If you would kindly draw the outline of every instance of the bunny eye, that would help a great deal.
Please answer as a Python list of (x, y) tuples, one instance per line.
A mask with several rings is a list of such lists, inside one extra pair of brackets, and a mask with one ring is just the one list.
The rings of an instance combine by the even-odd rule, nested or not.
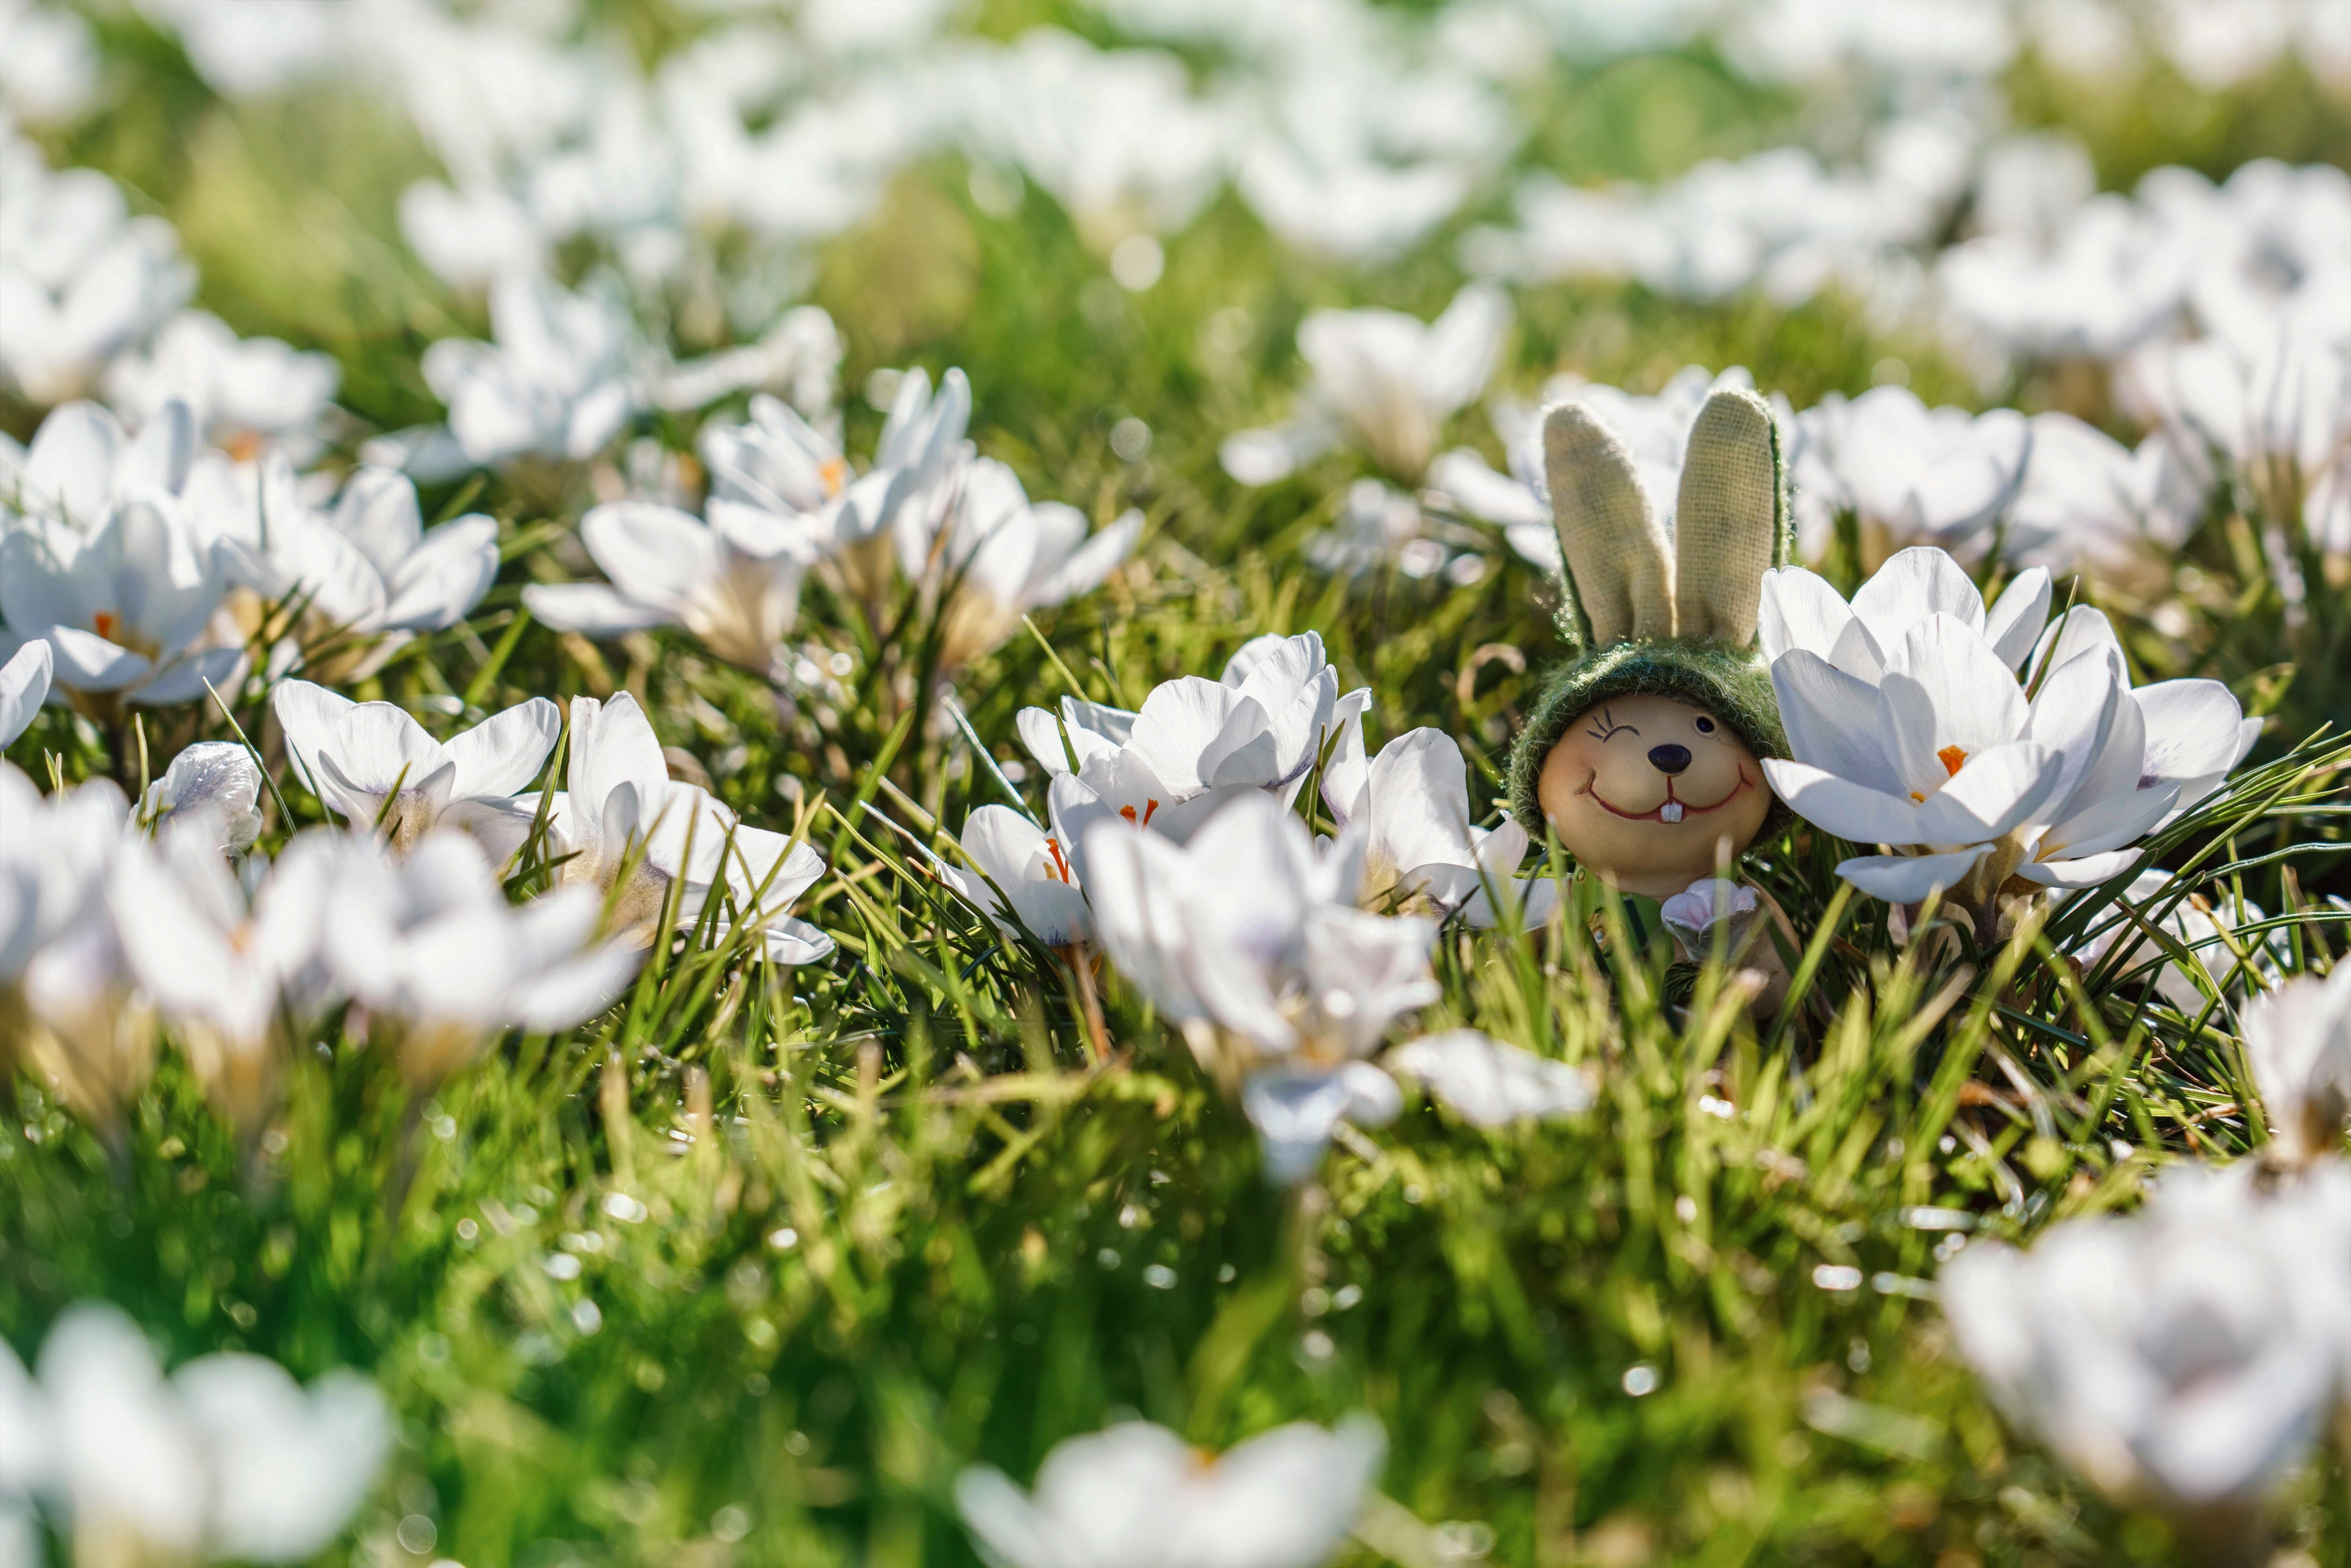
[(1701, 716), (1695, 720), (1695, 726), (1699, 733), (1711, 735), (1716, 732), (1717, 727), (1715, 721), (1708, 716)]

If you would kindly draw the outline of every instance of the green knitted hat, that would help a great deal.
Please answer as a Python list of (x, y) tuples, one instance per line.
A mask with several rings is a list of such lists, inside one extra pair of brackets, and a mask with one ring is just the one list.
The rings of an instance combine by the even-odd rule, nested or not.
[[(1769, 405), (1750, 391), (1721, 389), (1710, 395), (1691, 430), (1669, 538), (1622, 442), (1585, 407), (1570, 402), (1548, 410), (1543, 425), (1546, 468), (1563, 560), (1559, 628), (1571, 657), (1552, 673), (1513, 749), (1510, 769), (1512, 813), (1534, 833), (1544, 821), (1536, 791), (1544, 761), (1575, 718), (1596, 703), (1634, 695), (1660, 695), (1701, 706), (1729, 725), (1758, 757), (1786, 757), (1787, 747), (1769, 674), (1754, 645), (1762, 573), (1790, 559), (1792, 543), (1779, 433)], [(1786, 809), (1776, 802), (1764, 831), (1777, 827)]]

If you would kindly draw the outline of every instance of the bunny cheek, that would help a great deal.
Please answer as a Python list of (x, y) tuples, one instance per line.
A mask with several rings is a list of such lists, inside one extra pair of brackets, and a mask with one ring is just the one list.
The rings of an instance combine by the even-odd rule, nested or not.
[(1604, 880), (1626, 891), (1660, 899), (1679, 893), (1694, 881), (1715, 874), (1721, 859), (1740, 854), (1760, 829), (1772, 801), (1759, 763), (1727, 727), (1685, 704), (1657, 695), (1612, 699), (1574, 721), (1547, 758), (1537, 789), (1545, 817), (1567, 851)]

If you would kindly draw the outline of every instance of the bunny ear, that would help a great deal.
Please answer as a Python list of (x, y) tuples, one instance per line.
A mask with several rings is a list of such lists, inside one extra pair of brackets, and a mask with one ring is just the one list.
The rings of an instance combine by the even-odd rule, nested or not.
[(1543, 438), (1549, 488), (1571, 593), (1580, 608), (1590, 650), (1632, 638), (1669, 637), (1674, 634), (1673, 562), (1663, 530), (1624, 444), (1584, 406), (1571, 402), (1553, 407), (1544, 415)]
[(1744, 647), (1755, 635), (1762, 574), (1781, 558), (1784, 518), (1778, 432), (1769, 404), (1750, 391), (1725, 388), (1711, 394), (1700, 411), (1689, 437), (1676, 508), (1678, 632), (1685, 638), (1713, 638)]

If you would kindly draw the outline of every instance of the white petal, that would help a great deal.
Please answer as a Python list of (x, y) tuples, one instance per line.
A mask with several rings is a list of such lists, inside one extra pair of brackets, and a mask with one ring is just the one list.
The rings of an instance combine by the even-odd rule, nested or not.
[(1447, 1108), (1471, 1124), (1490, 1128), (1520, 1120), (1545, 1120), (1579, 1113), (1593, 1103), (1595, 1089), (1585, 1072), (1472, 1030), (1458, 1030), (1423, 1038), (1390, 1051), (1384, 1061), (1394, 1069), (1423, 1081)]
[(1936, 891), (1958, 884), (1986, 850), (1973, 849), (1947, 853), (1919, 856), (1868, 856), (1844, 861), (1836, 868), (1837, 873), (1863, 891), (1889, 903), (1908, 904), (1920, 902)]
[(1874, 790), (1804, 763), (1766, 758), (1761, 764), (1775, 793), (1799, 816), (1839, 837), (1856, 843), (1913, 844), (1927, 841), (1918, 821), (1918, 808), (1911, 802), (1882, 791)]
[(494, 797), (513, 795), (536, 779), (561, 732), (561, 713), (549, 699), (535, 697), (502, 712), (452, 737), (444, 747), (445, 757), (458, 765), (452, 793), (459, 797)]

